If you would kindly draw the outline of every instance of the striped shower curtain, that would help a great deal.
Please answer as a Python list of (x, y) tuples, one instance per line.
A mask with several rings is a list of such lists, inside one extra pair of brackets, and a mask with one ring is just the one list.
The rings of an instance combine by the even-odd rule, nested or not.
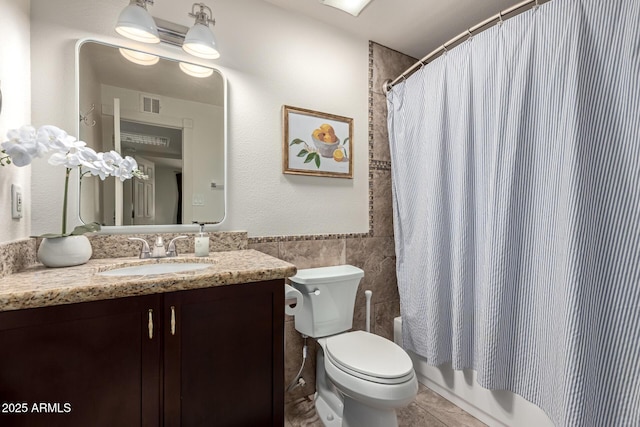
[(640, 0), (554, 0), (480, 33), (424, 67), (391, 90), (387, 98), (392, 167), (395, 241), (405, 347), (423, 356), (432, 366), (450, 361), (455, 369), (473, 368), (482, 387), (513, 391), (542, 408), (557, 426), (640, 426)]

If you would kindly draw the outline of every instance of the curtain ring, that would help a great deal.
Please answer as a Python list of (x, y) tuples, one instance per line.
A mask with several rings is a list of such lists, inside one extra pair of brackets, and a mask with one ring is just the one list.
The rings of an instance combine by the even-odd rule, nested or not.
[(467, 29), (468, 39), (466, 40), (471, 40), (473, 36), (473, 35), (470, 29)]
[(499, 20), (498, 25), (502, 25), (504, 21), (503, 22), (502, 11), (500, 11), (498, 15), (499, 15)]
[(539, 0), (535, 0), (535, 5), (533, 6), (533, 10), (535, 11), (539, 8), (540, 4), (539, 6)]
[(447, 46), (443, 44), (442, 46), (443, 52), (444, 50), (443, 54), (445, 55), (449, 52), (448, 51), (446, 47)]

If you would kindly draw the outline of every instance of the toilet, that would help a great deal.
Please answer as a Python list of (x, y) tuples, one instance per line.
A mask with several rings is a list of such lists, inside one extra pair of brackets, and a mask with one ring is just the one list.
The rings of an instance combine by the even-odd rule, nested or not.
[(396, 409), (407, 405), (417, 396), (418, 384), (410, 357), (403, 349), (391, 341), (377, 335), (362, 331), (345, 332), (351, 329), (356, 295), (359, 283), (364, 274), (362, 269), (349, 265), (297, 270), (297, 274), (290, 278), (291, 285), (303, 294), (303, 302), (301, 310), (295, 314), (295, 328), (302, 334), (316, 339), (319, 345), (316, 363), (316, 387), (315, 404), (318, 415), (326, 427), (397, 427)]

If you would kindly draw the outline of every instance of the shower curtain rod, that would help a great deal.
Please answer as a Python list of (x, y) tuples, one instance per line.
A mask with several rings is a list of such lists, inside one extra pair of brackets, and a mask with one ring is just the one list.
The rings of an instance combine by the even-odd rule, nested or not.
[(495, 23), (502, 22), (505, 18), (517, 15), (531, 8), (535, 7), (552, 0), (526, 0), (508, 8), (472, 27), (437, 48), (407, 69), (400, 76), (393, 80), (389, 79), (383, 82), (383, 92), (386, 94), (391, 88), (411, 75), (419, 69), (453, 46), (458, 44), (472, 37), (473, 33), (485, 27)]

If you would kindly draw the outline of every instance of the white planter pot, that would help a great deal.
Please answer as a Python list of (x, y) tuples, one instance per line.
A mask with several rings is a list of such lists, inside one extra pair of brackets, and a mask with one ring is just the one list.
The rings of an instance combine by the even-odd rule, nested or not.
[(70, 236), (55, 238), (43, 238), (37, 253), (38, 260), (47, 267), (66, 267), (84, 264), (89, 260), (92, 254), (92, 249), (89, 239), (82, 234), (77, 236)]

